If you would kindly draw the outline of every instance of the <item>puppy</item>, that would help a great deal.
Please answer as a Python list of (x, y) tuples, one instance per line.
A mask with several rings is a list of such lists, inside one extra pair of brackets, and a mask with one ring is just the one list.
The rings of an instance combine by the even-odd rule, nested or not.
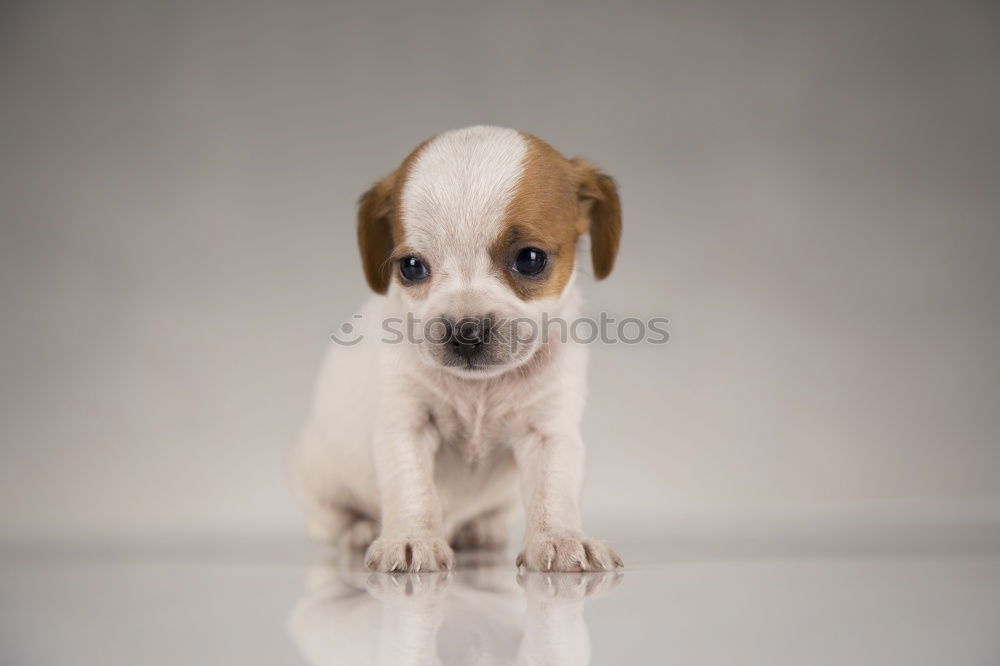
[(392, 172), (360, 197), (358, 239), (366, 281), (376, 295), (330, 347), (319, 375), (312, 412), (293, 453), (293, 473), (312, 535), (342, 547), (367, 548), (365, 564), (375, 571), (434, 571), (453, 567), (453, 547), (503, 547), (516, 514), (518, 486), (525, 510), (526, 530), (516, 565), (543, 571), (606, 570), (623, 565), (608, 543), (583, 536), (579, 506), (585, 448), (580, 433), (585, 391), (586, 348), (563, 335), (578, 313), (575, 253), (578, 237), (589, 232), (593, 275), (600, 280), (613, 268), (621, 231), (620, 201), (613, 180), (582, 159), (567, 159), (540, 139), (511, 129), (479, 126), (443, 133), (422, 143)]

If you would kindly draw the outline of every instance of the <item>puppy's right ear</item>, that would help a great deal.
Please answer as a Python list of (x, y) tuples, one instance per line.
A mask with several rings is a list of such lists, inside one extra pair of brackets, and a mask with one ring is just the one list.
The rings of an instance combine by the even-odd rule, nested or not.
[(377, 293), (383, 294), (387, 291), (391, 278), (390, 257), (393, 251), (395, 244), (392, 234), (394, 175), (390, 175), (376, 183), (362, 195), (359, 201), (358, 220), (358, 242), (366, 280), (371, 289)]

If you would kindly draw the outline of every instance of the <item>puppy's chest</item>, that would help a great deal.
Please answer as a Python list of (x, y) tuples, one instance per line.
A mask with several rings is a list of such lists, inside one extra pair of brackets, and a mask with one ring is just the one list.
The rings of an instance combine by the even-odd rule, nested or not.
[(527, 415), (508, 404), (492, 402), (488, 399), (477, 399), (471, 396), (471, 399), (446, 406), (437, 406), (432, 409), (435, 424), (439, 433), (441, 446), (451, 448), (469, 463), (476, 463), (500, 449), (510, 445), (513, 439), (524, 432)]

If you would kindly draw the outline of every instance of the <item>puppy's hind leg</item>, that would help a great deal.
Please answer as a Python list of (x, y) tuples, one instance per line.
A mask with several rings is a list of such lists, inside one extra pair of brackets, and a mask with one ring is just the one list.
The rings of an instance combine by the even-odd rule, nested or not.
[(379, 532), (379, 527), (376, 521), (364, 516), (359, 516), (343, 534), (337, 546), (343, 549), (350, 549), (355, 551), (364, 552), (378, 536)]
[(378, 526), (368, 513), (358, 509), (344, 478), (353, 468), (349, 458), (346, 464), (341, 457), (333, 453), (342, 449), (318, 428), (308, 423), (303, 430), (291, 456), (291, 469), (293, 485), (305, 510), (308, 533), (317, 540), (344, 549), (364, 549), (374, 540), (378, 532)]
[(378, 535), (378, 526), (375, 521), (348, 508), (331, 506), (311, 507), (308, 513), (307, 529), (313, 538), (341, 549), (365, 550)]
[(356, 514), (348, 509), (333, 505), (322, 505), (316, 504), (307, 509), (307, 530), (310, 536), (317, 540), (332, 545), (336, 545), (342, 537), (357, 519)]

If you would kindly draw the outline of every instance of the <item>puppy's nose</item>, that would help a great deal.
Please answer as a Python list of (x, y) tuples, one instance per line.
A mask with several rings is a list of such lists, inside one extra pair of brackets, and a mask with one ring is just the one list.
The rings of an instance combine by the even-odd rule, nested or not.
[(450, 333), (448, 342), (453, 352), (466, 359), (470, 358), (482, 350), (488, 330), (488, 326), (483, 320), (472, 318), (466, 318), (450, 325)]

